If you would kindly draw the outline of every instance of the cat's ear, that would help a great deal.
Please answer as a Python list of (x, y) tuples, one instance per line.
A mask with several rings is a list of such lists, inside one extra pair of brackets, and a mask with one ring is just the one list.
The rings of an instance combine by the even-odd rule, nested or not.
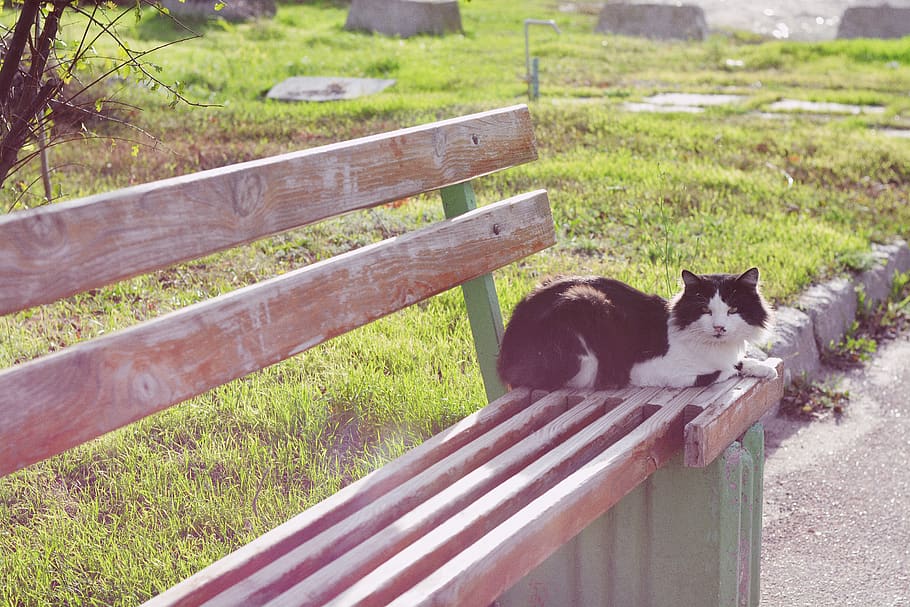
[(753, 267), (742, 274), (737, 280), (737, 281), (750, 286), (753, 287), (757, 286), (759, 278), (759, 271), (757, 267)]
[(682, 278), (685, 288), (694, 288), (699, 285), (700, 279), (696, 275), (691, 272), (687, 270), (683, 269), (682, 272)]

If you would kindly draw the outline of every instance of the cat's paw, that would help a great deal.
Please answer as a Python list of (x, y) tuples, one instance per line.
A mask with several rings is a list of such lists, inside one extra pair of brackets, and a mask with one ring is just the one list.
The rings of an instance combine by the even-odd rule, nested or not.
[(741, 375), (751, 377), (756, 377), (766, 379), (776, 379), (778, 375), (776, 369), (756, 359), (744, 358), (739, 365)]

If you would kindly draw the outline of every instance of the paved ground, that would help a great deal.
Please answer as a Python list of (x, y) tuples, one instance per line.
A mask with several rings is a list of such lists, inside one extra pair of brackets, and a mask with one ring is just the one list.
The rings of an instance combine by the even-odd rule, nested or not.
[(778, 419), (768, 425), (762, 576), (762, 605), (768, 607), (819, 607), (823, 606), (910, 607), (910, 335), (883, 347), (878, 357), (863, 371), (850, 373), (841, 384), (852, 396), (847, 415), (838, 424), (835, 420), (805, 424)]

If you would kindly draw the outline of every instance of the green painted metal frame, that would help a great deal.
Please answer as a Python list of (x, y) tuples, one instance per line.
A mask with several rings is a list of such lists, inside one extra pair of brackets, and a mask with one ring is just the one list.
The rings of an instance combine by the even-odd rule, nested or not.
[[(496, 369), (496, 362), (503, 333), (503, 319), (492, 275), (487, 274), (461, 285), (468, 315), (487, 398), (491, 402), (508, 391), (499, 379)], [(458, 216), (477, 208), (476, 198), (470, 181), (442, 188), (440, 192), (446, 217), (450, 218)]]
[(756, 607), (760, 600), (760, 563), (764, 438), (762, 425), (757, 424), (706, 468), (684, 467), (681, 456), (659, 470), (496, 601), (500, 607), (573, 605), (587, 607), (646, 605), (650, 607), (676, 607), (684, 605), (731, 607)]

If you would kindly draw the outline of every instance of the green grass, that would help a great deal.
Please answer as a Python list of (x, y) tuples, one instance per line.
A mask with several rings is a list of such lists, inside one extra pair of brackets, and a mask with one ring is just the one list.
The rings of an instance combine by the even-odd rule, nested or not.
[[(172, 47), (154, 57), (166, 82), (181, 81), (190, 100), (215, 106), (169, 109), (165, 94), (125, 83), (105, 85), (140, 110), (120, 108), (117, 112), (159, 140), (111, 125), (97, 125), (99, 138), (51, 150), (56, 182), (68, 198), (524, 101), (523, 18), (555, 18), (564, 33), (532, 29), (532, 53), (541, 58), (541, 100), (531, 105), (540, 160), (476, 182), (480, 203), (539, 187), (548, 188), (559, 233), (556, 247), (495, 274), (501, 302), (507, 312), (543, 274), (599, 272), (666, 296), (675, 289), (681, 268), (707, 273), (761, 267), (766, 296), (786, 303), (811, 282), (861, 266), (871, 243), (910, 233), (910, 149), (905, 141), (883, 137), (875, 127), (907, 125), (910, 52), (909, 41), (766, 42), (742, 35), (715, 36), (702, 43), (658, 42), (593, 34), (596, 15), (558, 12), (551, 1), (461, 3), (465, 35), (398, 39), (343, 31), (346, 8), (331, 2), (281, 5), (274, 21), (242, 25), (200, 24), (205, 37)], [(0, 605), (99, 605), (136, 603), (202, 567), (482, 405), (484, 396), (459, 293), (455, 290), (0, 481)], [(0, 363), (12, 364), (441, 218), (441, 204), (432, 194), (286, 234), (0, 320)], [(287, 104), (263, 99), (268, 87), (290, 75), (395, 77), (397, 84), (380, 95), (334, 104)], [(739, 106), (691, 114), (632, 114), (621, 107), (657, 92), (733, 92), (747, 97)], [(885, 114), (825, 118), (790, 115), (769, 119), (756, 113), (780, 98), (883, 105)], [(167, 21), (149, 15), (122, 30), (136, 48), (147, 48), (181, 35)], [(36, 194), (20, 192), (35, 176), (31, 167), (0, 192), (1, 206), (37, 204)]]

